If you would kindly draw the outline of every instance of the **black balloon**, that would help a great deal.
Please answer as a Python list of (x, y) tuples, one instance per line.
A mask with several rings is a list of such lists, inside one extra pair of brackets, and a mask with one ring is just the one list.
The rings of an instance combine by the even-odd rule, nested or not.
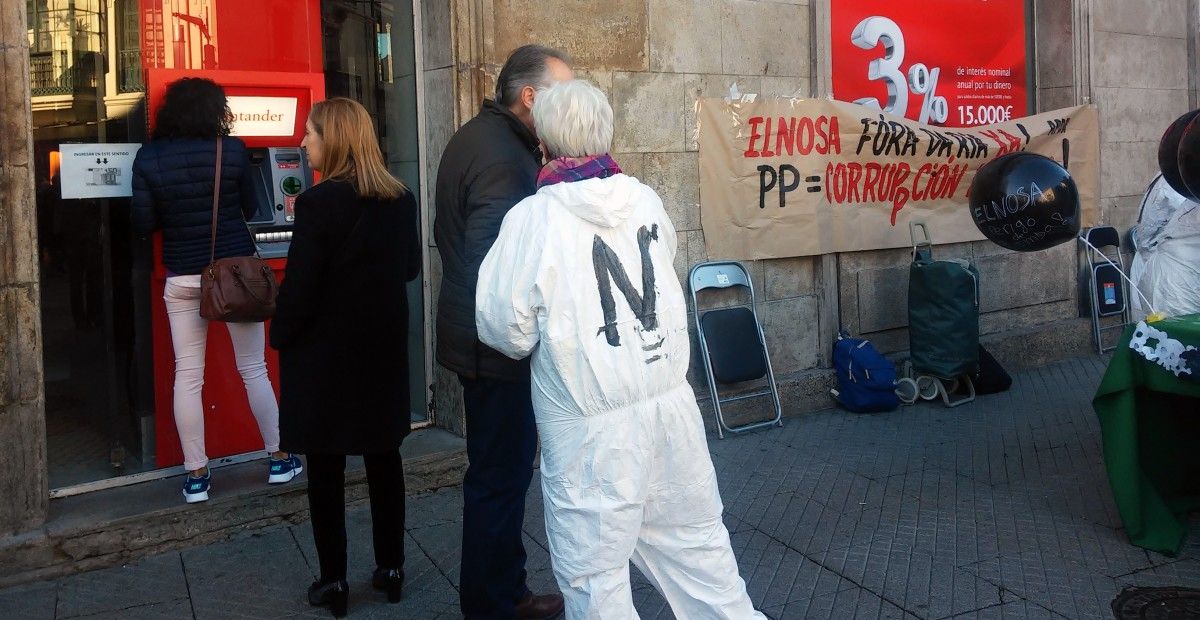
[(982, 167), (975, 176), (970, 187), (970, 210), (973, 221), (985, 236), (1002, 247), (1019, 251), (1035, 251), (1045, 249), (1075, 239), (1080, 229), (1080, 201), (1077, 187), (1067, 170), (1050, 158), (1033, 153), (1019, 152), (1002, 156)]
[[(1159, 165), (1164, 179), (1178, 193), (1188, 198), (1197, 199), (1198, 195), (1191, 189), (1181, 173), (1181, 156), (1185, 156), (1182, 140), (1195, 119), (1200, 115), (1200, 110), (1194, 110), (1181, 116), (1172, 123), (1164, 133), (1160, 141), (1158, 156)], [(1191, 184), (1194, 189), (1200, 189), (1200, 175), (1194, 178)], [(1194, 155), (1196, 146), (1192, 146), (1188, 153)], [(1190, 135), (1199, 137), (1194, 130)], [(1192, 160), (1196, 159), (1190, 155), (1186, 158)], [(1191, 142), (1195, 143), (1195, 137)]]
[(1200, 200), (1200, 122), (1200, 115), (1196, 115), (1184, 130), (1179, 140), (1177, 151), (1178, 173), (1188, 192), (1181, 194), (1194, 200)]

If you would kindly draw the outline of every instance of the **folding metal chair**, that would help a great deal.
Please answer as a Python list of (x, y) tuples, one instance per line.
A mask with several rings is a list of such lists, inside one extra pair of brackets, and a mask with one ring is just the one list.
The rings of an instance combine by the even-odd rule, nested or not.
[[(773, 425), (782, 426), (782, 407), (758, 314), (753, 284), (745, 267), (736, 261), (715, 261), (696, 265), (690, 270), (689, 287), (695, 313), (699, 343), (717, 422), (718, 437), (724, 438), (724, 432), (738, 433)], [(721, 407), (723, 403), (745, 400), (768, 395), (773, 399), (775, 413), (771, 419), (732, 427), (726, 424)], [(741, 286), (749, 291), (749, 306), (744, 305), (701, 311), (696, 294), (707, 289), (728, 289)], [(719, 395), (718, 386), (736, 384), (765, 378), (767, 383), (766, 389), (724, 398)]]
[[(1110, 226), (1087, 228), (1082, 237), (1089, 275), (1088, 280), (1089, 299), (1094, 339), (1099, 355), (1116, 349), (1116, 339), (1111, 346), (1105, 346), (1104, 335), (1108, 331), (1123, 330), (1129, 321), (1126, 285), (1122, 275), (1126, 270), (1122, 256), (1120, 235), (1116, 229)], [(1119, 322), (1103, 321), (1111, 317), (1120, 317)], [(1105, 248), (1112, 248), (1111, 253)]]

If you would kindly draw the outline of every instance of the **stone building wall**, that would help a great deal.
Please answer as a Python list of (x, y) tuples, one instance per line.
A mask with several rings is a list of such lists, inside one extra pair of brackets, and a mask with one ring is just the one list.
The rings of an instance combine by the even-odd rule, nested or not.
[(1149, 182), (1158, 173), (1157, 148), (1162, 133), (1173, 120), (1193, 107), (1189, 82), (1196, 74), (1196, 55), (1189, 52), (1189, 38), (1197, 32), (1195, 4), (1185, 0), (1155, 0), (1131, 2), (1127, 0), (1092, 0), (1091, 81), (1093, 101), (1100, 107), (1102, 160), (1101, 183), (1102, 206), (1105, 221), (1123, 231), (1136, 222), (1142, 196)]
[[(434, 175), (439, 153), (454, 128), (472, 116), (510, 50), (533, 41), (560, 47), (574, 56), (577, 72), (608, 93), (616, 114), (614, 156), (625, 170), (658, 190), (679, 232), (677, 271), (682, 280), (692, 264), (721, 257), (707, 255), (700, 223), (695, 107), (698, 98), (727, 95), (731, 86), (763, 96), (823, 96), (829, 91), (828, 26), (829, 0), (621, 0), (596, 6), (561, 0), (424, 0), (427, 22), (450, 23), (448, 51), (431, 64), (427, 46), (427, 130), (430, 146), (427, 170)], [(1171, 120), (1188, 109), (1195, 92), (1197, 0), (1034, 0), (1031, 69), (1034, 73), (1036, 108), (1044, 111), (1091, 101), (1100, 107), (1102, 130), (1102, 221), (1126, 230), (1135, 220), (1141, 194), (1156, 169), (1155, 151), (1159, 135)], [(747, 262), (760, 297), (772, 360), (793, 411), (828, 406), (829, 344), (839, 325), (871, 338), (897, 360), (906, 355), (908, 249)], [(1017, 254), (985, 241), (937, 246), (936, 256), (973, 259), (981, 273), (981, 335), (1006, 365), (1016, 367), (1087, 352), (1091, 349), (1089, 320), (1080, 318), (1077, 247), (1070, 243), (1039, 253)], [(462, 430), (458, 383), (439, 367), (434, 387), (435, 405), (442, 425)], [(691, 377), (699, 393), (707, 392), (695, 357)], [(433, 250), (431, 269), (436, 300), (438, 260)], [(453, 109), (435, 100), (453, 90)]]
[(0, 537), (41, 525), (48, 505), (38, 272), (28, 60), (29, 56), (24, 3), (0, 2), (0, 447), (0, 521)]

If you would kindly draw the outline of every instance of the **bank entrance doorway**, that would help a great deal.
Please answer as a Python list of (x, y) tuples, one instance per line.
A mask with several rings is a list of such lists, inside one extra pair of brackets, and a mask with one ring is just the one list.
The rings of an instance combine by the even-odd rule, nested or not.
[[(227, 93), (247, 95), (257, 86), (245, 77), (270, 73), (287, 82), (288, 73), (317, 75), (319, 97), (346, 96), (364, 103), (374, 119), (389, 168), (419, 196), (421, 187), (414, 21), (414, 4), (373, 0), (27, 0), (35, 151), (49, 476), (52, 496), (64, 496), (183, 472), (161, 437), (174, 424), (170, 396), (173, 356), (154, 355), (169, 333), (154, 328), (162, 319), (161, 287), (153, 286), (162, 261), (153, 238), (140, 238), (131, 230), (129, 197), (79, 197), (62, 187), (80, 183), (77, 166), (64, 165), (63, 155), (84, 146), (146, 143), (156, 75), (192, 74), (230, 82)], [(252, 449), (229, 435), (256, 428), (244, 395), (226, 399), (222, 363), (209, 358), (205, 384), (206, 440), (213, 466), (264, 457), (260, 442)], [(429, 424), (424, 276), (410, 285), (410, 376), (395, 378), (412, 383), (411, 421), (415, 425)], [(223, 325), (211, 324), (209, 350), (230, 348)], [(269, 368), (277, 390), (277, 368)]]

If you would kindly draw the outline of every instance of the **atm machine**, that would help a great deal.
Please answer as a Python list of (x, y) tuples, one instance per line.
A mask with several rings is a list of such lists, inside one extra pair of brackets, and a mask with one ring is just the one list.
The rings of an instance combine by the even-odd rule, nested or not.
[(298, 147), (267, 147), (249, 150), (254, 191), (255, 210), (247, 222), (260, 256), (265, 259), (286, 257), (291, 238), (294, 219), (295, 202), (299, 194), (313, 184), (313, 174), (303, 150)]
[[(277, 13), (280, 0), (273, 0), (261, 6), (229, 1), (217, 6), (217, 23), (222, 29), (259, 28), (265, 22), (249, 19), (221, 18), (224, 10), (271, 12), (273, 32), (256, 31), (256, 36), (222, 36), (216, 67), (187, 68), (144, 65), (146, 105), (151, 123), (169, 84), (183, 77), (204, 77), (224, 86), (234, 118), (254, 121), (234, 124), (234, 135), (245, 141), (251, 163), (254, 209), (246, 224), (260, 253), (282, 282), (295, 216), (295, 199), (313, 183), (313, 173), (300, 147), (309, 110), (326, 95), (320, 36), (319, 0), (294, 1), (295, 12)], [(173, 398), (175, 368), (173, 347), (162, 294), (167, 275), (161, 260), (161, 240), (154, 240), (151, 263), (143, 274), (143, 299), (140, 303), (138, 373), (147, 383), (137, 408), (143, 417), (143, 458), (160, 468), (181, 464), (184, 458), (175, 429)], [(210, 323), (204, 377), (205, 450), (211, 460), (262, 451), (263, 441), (250, 410), (224, 323)], [(266, 350), (266, 367), (278, 395), (278, 355), (269, 346)], [(262, 37), (284, 42), (275, 47), (263, 46)], [(237, 45), (250, 48), (233, 53)]]

